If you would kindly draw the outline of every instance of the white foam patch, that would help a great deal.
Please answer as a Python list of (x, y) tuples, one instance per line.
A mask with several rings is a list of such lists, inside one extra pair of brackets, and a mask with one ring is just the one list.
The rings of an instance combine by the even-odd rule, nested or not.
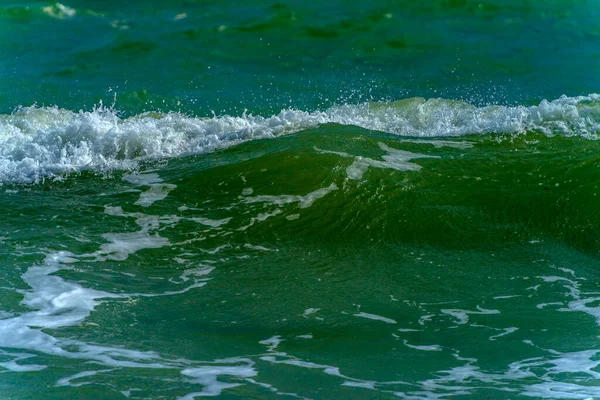
[[(245, 246), (243, 247), (253, 250), (264, 251), (268, 252), (273, 251), (272, 249), (264, 247), (264, 246), (257, 245), (253, 245), (249, 243), (247, 243), (243, 245)], [(276, 249), (275, 251), (277, 251)]]
[(538, 309), (542, 309), (549, 306), (562, 306), (565, 304), (562, 302), (552, 302), (548, 303), (541, 303), (536, 305), (537, 310)]
[(504, 332), (490, 337), (489, 338), (490, 341), (494, 341), (501, 337), (502, 337), (511, 333), (515, 332), (520, 328), (515, 327), (511, 327), (509, 328), (503, 328)]
[(228, 223), (232, 219), (230, 218), (226, 218), (218, 220), (211, 219), (207, 218), (188, 218), (191, 220), (202, 225), (203, 225), (215, 228), (219, 227)]
[(389, 154), (382, 156), (384, 161), (376, 160), (359, 156), (355, 157), (354, 161), (346, 170), (347, 176), (351, 179), (357, 180), (362, 178), (367, 169), (370, 167), (386, 169), (392, 169), (400, 171), (419, 171), (422, 167), (419, 165), (409, 161), (413, 159), (424, 158), (438, 158), (440, 157), (414, 153), (392, 148), (380, 142), (378, 146)]
[(414, 349), (421, 351), (441, 351), (442, 349), (440, 346), (436, 345), (413, 345), (409, 344), (407, 340), (404, 340), (403, 342), (405, 346)]
[(32, 354), (22, 353), (14, 353), (5, 351), (0, 349), (0, 355), (9, 357), (13, 358), (10, 361), (0, 362), (0, 367), (15, 372), (23, 372), (38, 371), (42, 370), (46, 368), (46, 366), (40, 365), (31, 364), (23, 365), (18, 362), (26, 359), (36, 357)]
[(530, 385), (522, 394), (536, 398), (559, 399), (571, 399), (594, 400), (600, 397), (600, 388), (597, 387), (563, 382), (546, 382), (538, 384)]
[(81, 379), (82, 378), (94, 376), (101, 373), (114, 371), (114, 369), (103, 369), (105, 370), (91, 371), (86, 371), (75, 374), (69, 377), (63, 378), (58, 380), (56, 384), (58, 386), (64, 386), (77, 387), (86, 385), (92, 383), (87, 381), (73, 383), (72, 381)]
[(77, 11), (74, 9), (60, 3), (56, 3), (53, 5), (47, 6), (42, 8), (42, 11), (47, 15), (53, 18), (60, 19), (68, 19), (72, 18), (76, 15)]
[[(53, 274), (63, 268), (61, 260), (64, 256), (70, 258), (72, 254), (63, 252), (47, 255), (43, 265), (30, 267), (21, 277), (32, 288), (24, 292), (22, 304), (33, 310), (9, 319), (0, 320), (0, 347), (25, 349), (52, 355), (71, 358), (93, 360), (108, 366), (155, 368), (165, 368), (163, 364), (159, 363), (159, 358), (155, 353), (92, 345), (74, 340), (56, 338), (43, 331), (45, 330), (77, 325), (83, 322), (102, 300), (124, 298), (129, 296), (89, 289), (73, 282), (69, 282)], [(16, 371), (40, 369), (44, 366), (20, 366), (17, 361), (24, 358), (17, 355), (13, 362), (3, 363), (3, 367)]]
[(262, 222), (268, 219), (269, 218), (276, 216), (282, 213), (281, 209), (275, 209), (275, 210), (269, 213), (259, 213), (256, 217), (252, 217), (248, 225), (242, 226), (236, 230), (243, 231), (254, 225), (257, 222)]
[(311, 334), (306, 334), (304, 335), (298, 335), (295, 337), (302, 339), (313, 339), (313, 335)]
[(467, 323), (469, 319), (469, 315), (479, 314), (480, 315), (485, 315), (500, 314), (499, 310), (484, 309), (478, 306), (476, 311), (457, 309), (442, 309), (441, 312), (448, 315), (453, 316), (456, 320), (457, 324), (461, 325)]
[(304, 311), (302, 315), (303, 317), (307, 318), (311, 315), (316, 313), (321, 309), (317, 308), (309, 308), (305, 310)]
[[(199, 277), (203, 277), (211, 273), (215, 268), (210, 266), (202, 266), (198, 268), (186, 269), (179, 277), (179, 282), (187, 282), (191, 279), (197, 282)], [(168, 280), (173, 283), (179, 283), (172, 278)], [(205, 277), (200, 279), (206, 279)]]
[(398, 323), (395, 320), (381, 316), (373, 314), (361, 312), (354, 314), (354, 316), (373, 320), (380, 321), (390, 324), (394, 324)]
[(102, 261), (111, 260), (122, 261), (126, 259), (132, 254), (143, 249), (148, 249), (159, 248), (170, 245), (168, 239), (162, 237), (157, 233), (151, 233), (156, 230), (163, 224), (171, 224), (176, 223), (179, 219), (175, 216), (171, 216), (167, 217), (163, 216), (148, 215), (141, 213), (125, 213), (121, 207), (105, 207), (105, 213), (112, 216), (116, 216), (132, 218), (136, 218), (136, 224), (141, 227), (141, 231), (120, 233), (108, 233), (101, 235), (108, 243), (103, 244), (98, 251), (91, 254), (82, 255), (82, 257), (92, 257), (97, 261)]
[(134, 203), (141, 206), (147, 207), (153, 204), (154, 202), (165, 199), (170, 191), (176, 188), (176, 185), (169, 184), (159, 185), (153, 184), (147, 191), (142, 193), (139, 200)]
[(330, 186), (316, 190), (305, 195), (264, 195), (244, 198), (244, 201), (248, 203), (257, 203), (262, 202), (280, 206), (283, 205), (295, 203), (299, 203), (299, 208), (308, 208), (317, 200), (322, 198), (331, 192), (337, 190), (338, 188), (335, 184), (331, 184)]
[(347, 381), (342, 382), (342, 386), (352, 387), (369, 389), (372, 390), (376, 390), (375, 386), (375, 382), (367, 382)]
[(197, 397), (212, 396), (219, 396), (223, 390), (239, 386), (239, 383), (225, 383), (218, 380), (218, 376), (232, 376), (238, 378), (248, 378), (256, 376), (257, 372), (253, 367), (254, 363), (250, 360), (246, 359), (246, 365), (238, 366), (205, 366), (185, 369), (181, 372), (184, 376), (189, 377), (192, 383), (200, 384), (203, 386), (203, 390), (199, 392), (194, 392), (179, 398), (182, 400), (191, 400)]
[[(383, 161), (360, 156), (356, 156), (343, 152), (339, 152), (319, 149), (315, 147), (316, 151), (322, 154), (334, 154), (346, 158), (354, 158), (353, 163), (347, 167), (346, 172), (348, 178), (355, 180), (361, 179), (369, 167), (385, 169), (392, 169), (400, 171), (419, 171), (422, 167), (415, 163), (410, 162), (410, 160), (422, 158), (439, 158), (438, 156), (434, 156), (415, 153), (389, 147), (383, 143), (379, 142), (378, 144), (381, 149), (388, 153), (382, 156)], [(422, 142), (430, 143), (427, 140)]]
[(129, 388), (131, 389), (121, 391), (120, 393), (124, 395), (124, 396), (128, 398), (131, 397), (132, 393), (133, 392), (138, 391), (142, 391), (142, 389), (136, 388)]
[(147, 207), (158, 201), (165, 199), (168, 196), (169, 192), (175, 189), (177, 185), (169, 184), (163, 184), (161, 178), (156, 173), (150, 173), (148, 174), (130, 174), (123, 176), (123, 180), (127, 181), (134, 184), (144, 186), (149, 186), (150, 188), (146, 191), (140, 194), (140, 199), (133, 204), (138, 205), (143, 207)]
[(279, 336), (274, 336), (270, 338), (260, 341), (259, 344), (267, 345), (268, 351), (274, 352), (276, 349), (284, 340)]
[[(349, 125), (406, 136), (429, 137), (441, 137), (493, 133), (521, 133), (531, 130), (595, 138), (600, 128), (597, 117), (600, 106), (600, 95), (594, 94), (588, 96), (564, 97), (529, 107), (521, 106), (514, 107), (496, 106), (477, 107), (458, 101), (439, 99), (408, 99), (395, 102), (336, 106), (324, 111), (307, 112), (296, 110), (284, 110), (270, 117), (246, 115), (239, 117), (224, 116), (209, 118), (194, 118), (175, 113), (146, 113), (122, 120), (116, 112), (101, 107), (89, 112), (74, 112), (54, 107), (25, 107), (9, 115), (0, 115), (0, 182), (34, 182), (84, 170), (102, 171), (115, 170), (135, 170), (142, 160), (161, 159), (210, 152), (254, 139), (269, 138), (313, 128), (326, 123)], [(53, 15), (69, 15), (69, 8), (57, 4), (47, 12)], [(438, 145), (452, 145), (447, 141)]]
[(464, 141), (457, 141), (435, 140), (430, 140), (406, 139), (401, 142), (405, 142), (421, 144), (428, 144), (433, 146), (436, 148), (441, 148), (446, 147), (462, 149), (468, 149), (473, 147), (472, 143)]
[[(577, 278), (574, 271), (570, 269), (558, 268), (562, 271), (571, 275), (571, 279), (559, 276), (541, 276), (537, 277), (548, 283), (556, 283), (561, 284), (568, 292), (572, 300), (567, 302), (567, 307), (560, 308), (559, 311), (568, 312), (583, 312), (595, 318), (596, 324), (600, 326), (600, 306), (597, 305), (600, 300), (597, 292), (589, 293), (582, 292), (579, 281), (585, 279), (581, 278)], [(564, 304), (559, 302), (553, 302), (551, 303), (546, 303), (538, 304), (537, 306), (538, 310), (551, 305), (559, 305)]]

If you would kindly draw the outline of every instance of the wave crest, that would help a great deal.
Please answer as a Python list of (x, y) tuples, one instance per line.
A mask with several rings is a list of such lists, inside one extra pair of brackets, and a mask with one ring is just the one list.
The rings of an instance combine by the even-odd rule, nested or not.
[(588, 96), (564, 97), (551, 101), (542, 101), (538, 106), (494, 106), (478, 107), (457, 100), (412, 98), (393, 102), (335, 106), (325, 111), (308, 112), (296, 110), (282, 110), (279, 114), (268, 117), (245, 115), (239, 117), (217, 116), (210, 118), (189, 117), (178, 113), (146, 113), (123, 119), (113, 110), (101, 107), (89, 112), (75, 112), (54, 107), (25, 107), (10, 115), (0, 115), (0, 182), (29, 183), (83, 170), (109, 171), (133, 169), (141, 161), (205, 153), (255, 139), (269, 138), (313, 128), (326, 123), (349, 125), (405, 136), (422, 137), (437, 137), (495, 133), (522, 133), (533, 130), (549, 134), (579, 135), (595, 139), (600, 127), (600, 95), (594, 94)]

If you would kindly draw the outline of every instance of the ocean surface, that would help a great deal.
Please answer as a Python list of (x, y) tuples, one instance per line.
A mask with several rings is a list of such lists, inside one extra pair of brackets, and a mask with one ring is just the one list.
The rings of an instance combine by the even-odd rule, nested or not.
[(412, 0), (246, 1), (184, 0), (162, 1), (70, 0), (66, 2), (1, 0), (0, 13), (0, 398), (9, 400), (108, 399), (196, 399), (206, 396), (236, 399), (600, 399), (600, 94), (600, 3), (589, 0)]

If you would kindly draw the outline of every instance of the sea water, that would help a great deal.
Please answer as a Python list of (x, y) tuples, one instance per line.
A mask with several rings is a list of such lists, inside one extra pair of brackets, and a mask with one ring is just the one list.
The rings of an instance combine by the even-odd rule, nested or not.
[(301, 1), (73, 1), (67, 2), (0, 2), (0, 397), (8, 399), (192, 399), (211, 395), (225, 398), (378, 399), (492, 398), (497, 399), (600, 399), (600, 173), (599, 169), (600, 98), (599, 5), (592, 1), (336, 1), (308, 3)]

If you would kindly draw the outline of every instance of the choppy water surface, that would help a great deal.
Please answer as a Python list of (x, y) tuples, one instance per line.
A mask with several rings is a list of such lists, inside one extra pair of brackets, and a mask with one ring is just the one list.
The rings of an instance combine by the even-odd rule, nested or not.
[(10, 399), (192, 399), (201, 397), (337, 399), (402, 398), (588, 399), (600, 397), (599, 185), (600, 99), (597, 78), (597, 7), (594, 2), (334, 2), (309, 5), (301, 3), (176, 1), (165, 4), (74, 1), (67, 4), (44, 2), (2, 3), (0, 10), (2, 36), (0, 75), (0, 278), (0, 395)]

